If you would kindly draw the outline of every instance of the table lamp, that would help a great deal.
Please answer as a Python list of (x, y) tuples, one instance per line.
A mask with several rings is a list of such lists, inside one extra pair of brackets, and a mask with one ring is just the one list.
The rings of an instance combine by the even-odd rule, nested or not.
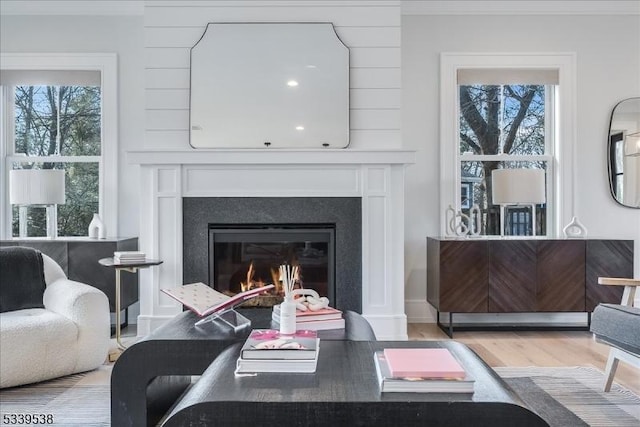
[(504, 210), (506, 205), (530, 205), (532, 214), (532, 235), (536, 236), (536, 225), (535, 204), (546, 203), (545, 188), (545, 171), (541, 169), (497, 169), (492, 171), (492, 193), (493, 203), (500, 205), (500, 235), (504, 237)]
[(53, 239), (57, 237), (57, 204), (65, 204), (65, 170), (43, 169), (18, 169), (10, 171), (10, 203), (19, 206), (19, 236), (22, 238), (27, 237), (27, 206), (39, 206), (46, 207), (47, 237)]

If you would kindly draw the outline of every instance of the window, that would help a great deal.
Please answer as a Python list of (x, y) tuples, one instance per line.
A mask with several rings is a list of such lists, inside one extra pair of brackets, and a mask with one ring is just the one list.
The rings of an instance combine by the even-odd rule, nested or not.
[[(461, 206), (462, 212), (469, 215), (469, 209), (475, 204), (479, 206), (481, 214), (482, 235), (501, 235), (500, 208), (492, 202), (492, 170), (500, 168), (536, 168), (545, 170), (549, 182), (553, 182), (552, 164), (553, 154), (553, 129), (554, 85), (532, 84), (502, 84), (482, 82), (483, 76), (467, 76), (467, 80), (478, 81), (483, 83), (465, 83), (458, 74), (459, 112), (459, 164), (461, 180), (460, 190), (462, 199), (467, 194), (473, 194), (473, 198)], [(526, 235), (546, 235), (546, 204), (539, 204), (534, 207), (506, 206), (504, 221), (505, 234)], [(536, 209), (535, 216), (530, 209)], [(472, 191), (467, 190), (472, 184)], [(534, 216), (536, 224), (532, 223)]]
[[(93, 213), (99, 213), (115, 235), (117, 231), (116, 219), (117, 205), (115, 156), (117, 152), (115, 133), (115, 56), (110, 54), (82, 55), (36, 55), (2, 54), (2, 142), (5, 171), (2, 175), (4, 189), (8, 187), (8, 171), (15, 169), (60, 169), (65, 171), (65, 204), (58, 205), (57, 224), (59, 236), (86, 236)], [(27, 236), (32, 237), (46, 237), (45, 210), (37, 206), (27, 208)], [(8, 237), (19, 235), (19, 207), (9, 205), (7, 191), (2, 204), (8, 208), (2, 210), (3, 234)]]
[[(553, 235), (558, 233), (559, 225), (570, 219), (573, 211), (573, 178), (574, 114), (571, 110), (575, 88), (575, 58), (573, 54), (442, 54), (441, 69), (441, 213), (449, 204), (468, 216), (473, 205), (480, 207), (481, 235), (500, 235), (502, 230), (507, 235)], [(541, 169), (545, 171), (545, 203), (530, 205), (505, 205), (504, 220), (500, 221), (500, 207), (492, 202), (492, 170), (504, 168)], [(442, 214), (441, 227), (446, 234), (447, 227)]]

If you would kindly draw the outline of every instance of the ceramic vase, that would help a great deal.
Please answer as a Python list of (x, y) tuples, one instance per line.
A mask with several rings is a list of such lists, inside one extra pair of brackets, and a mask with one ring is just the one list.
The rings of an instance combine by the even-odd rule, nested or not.
[(285, 297), (284, 301), (280, 304), (280, 333), (284, 335), (291, 335), (295, 334), (296, 330), (296, 303), (294, 302), (292, 297)]
[(565, 237), (570, 238), (585, 238), (587, 235), (587, 230), (585, 226), (578, 220), (577, 216), (573, 216), (571, 222), (564, 227), (563, 230)]
[(93, 218), (89, 225), (88, 230), (88, 238), (95, 238), (106, 239), (106, 228), (104, 223), (98, 214), (94, 212)]

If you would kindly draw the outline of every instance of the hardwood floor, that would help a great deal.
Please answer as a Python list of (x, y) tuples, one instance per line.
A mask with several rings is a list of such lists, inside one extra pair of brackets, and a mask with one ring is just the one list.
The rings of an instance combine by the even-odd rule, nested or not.
[[(475, 351), (486, 363), (493, 367), (509, 366), (514, 367), (538, 366), (543, 367), (578, 366), (586, 366), (595, 367), (603, 371), (608, 355), (609, 347), (594, 341), (590, 332), (584, 331), (524, 331), (484, 332), (475, 331), (471, 332), (454, 332), (454, 339), (467, 345)], [(446, 340), (451, 339), (434, 324), (408, 324), (408, 334), (410, 340)], [(618, 383), (640, 395), (640, 370), (620, 361), (614, 380)]]

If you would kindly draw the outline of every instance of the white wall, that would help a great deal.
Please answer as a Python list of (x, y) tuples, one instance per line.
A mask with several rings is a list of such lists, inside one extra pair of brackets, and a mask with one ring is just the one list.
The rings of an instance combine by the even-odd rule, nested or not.
[(553, 16), (531, 15), (524, 16), (492, 15), (472, 16), (456, 15), (402, 16), (402, 132), (403, 148), (417, 150), (417, 164), (407, 169), (405, 261), (407, 312), (410, 321), (433, 320), (433, 312), (424, 302), (426, 295), (426, 236), (440, 235), (439, 217), (444, 211), (439, 205), (439, 56), (441, 52), (575, 52), (577, 56), (577, 162), (576, 214), (588, 229), (590, 237), (635, 239), (635, 276), (640, 278), (640, 210), (619, 207), (609, 195), (606, 159), (606, 142), (611, 109), (621, 99), (640, 95), (640, 15), (623, 16)]
[(400, 3), (396, 1), (290, 1), (284, 7), (282, 2), (238, 2), (230, 6), (228, 2), (199, 2), (188, 7), (175, 7), (179, 1), (147, 2), (144, 12), (146, 99), (146, 123), (145, 148), (150, 149), (190, 150), (188, 133), (189, 125), (188, 105), (189, 81), (189, 49), (200, 39), (208, 22), (332, 22), (339, 37), (350, 50), (350, 148), (400, 148), (400, 103), (401, 91), (400, 52)]
[[(620, 99), (640, 95), (640, 16), (541, 16), (465, 16), (461, 15), (401, 16), (397, 2), (378, 2), (381, 6), (367, 8), (365, 2), (350, 1), (339, 7), (219, 8), (165, 8), (161, 2), (150, 3), (143, 16), (1, 16), (0, 47), (3, 52), (117, 52), (119, 61), (120, 204), (119, 235), (139, 235), (138, 167), (125, 164), (126, 151), (143, 148), (188, 148), (185, 118), (174, 120), (181, 128), (169, 132), (150, 128), (160, 114), (184, 116), (188, 98), (184, 82), (192, 38), (210, 21), (333, 21), (346, 44), (352, 47), (352, 84), (359, 88), (351, 91), (352, 108), (365, 115), (382, 114), (392, 125), (376, 130), (377, 119), (366, 119), (363, 129), (369, 136), (354, 139), (353, 146), (360, 148), (399, 147), (417, 150), (417, 164), (406, 169), (405, 268), (407, 315), (414, 321), (434, 319), (426, 303), (426, 236), (439, 234), (439, 131), (439, 53), (446, 51), (514, 52), (521, 51), (550, 52), (576, 52), (578, 68), (577, 133), (578, 137), (577, 214), (589, 230), (589, 236), (636, 239), (636, 277), (640, 277), (640, 211), (621, 207), (610, 198), (606, 175), (606, 137), (610, 110)], [(178, 95), (165, 97), (174, 80), (178, 82)], [(400, 139), (399, 122), (400, 94), (402, 98), (402, 133)], [(166, 77), (178, 74), (177, 80)], [(403, 57), (399, 63), (400, 45)]]
[(138, 184), (139, 180), (137, 166), (126, 165), (126, 151), (141, 148), (144, 136), (144, 83), (143, 60), (143, 16), (12, 16), (1, 16), (0, 27), (0, 48), (2, 52), (101, 53), (116, 53), (118, 58), (118, 129), (119, 214), (118, 230), (107, 230), (109, 235), (126, 237), (138, 235)]

